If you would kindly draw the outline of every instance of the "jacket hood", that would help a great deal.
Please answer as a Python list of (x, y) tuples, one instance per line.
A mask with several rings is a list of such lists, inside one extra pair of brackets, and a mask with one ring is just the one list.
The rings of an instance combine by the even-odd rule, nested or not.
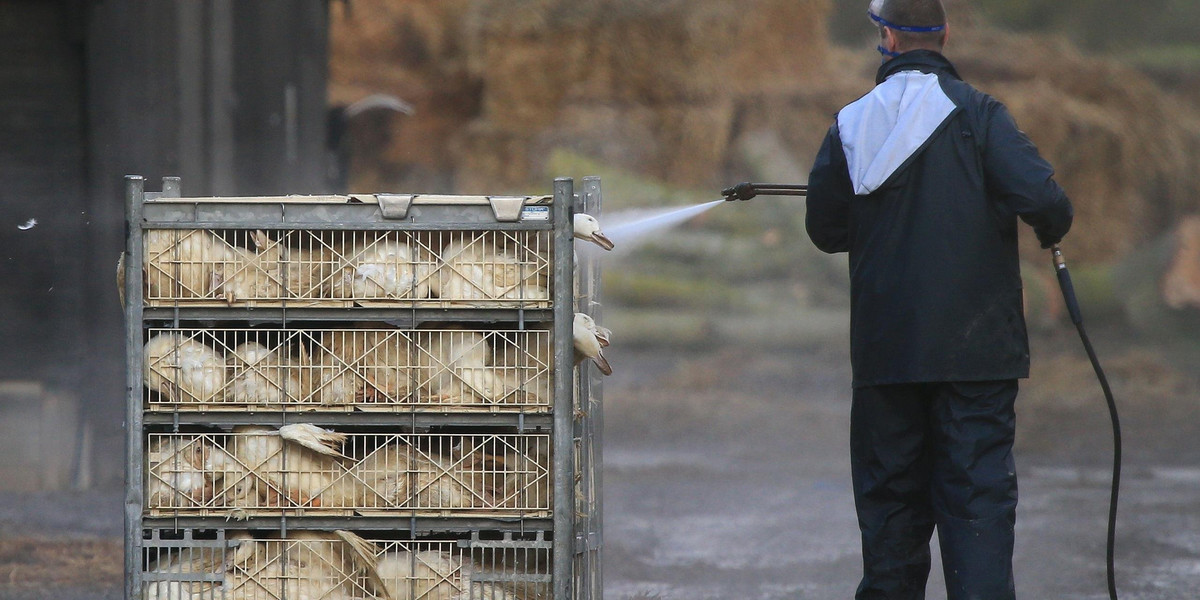
[(958, 109), (942, 88), (940, 74), (958, 78), (950, 62), (936, 52), (920, 50), (907, 53), (886, 63), (879, 71), (879, 84), (869, 93), (843, 109), (837, 117), (839, 134), (847, 160), (851, 182), (856, 195), (868, 195), (880, 188), (921, 150)]

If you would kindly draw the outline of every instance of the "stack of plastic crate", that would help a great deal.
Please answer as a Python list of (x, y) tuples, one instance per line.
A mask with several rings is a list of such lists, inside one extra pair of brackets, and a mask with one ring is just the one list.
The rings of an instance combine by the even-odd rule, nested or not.
[(600, 208), (599, 180), (589, 178), (578, 198), (571, 180), (556, 180), (553, 196), (515, 197), (392, 195), (185, 198), (177, 178), (164, 179), (162, 192), (148, 193), (140, 176), (127, 178), (128, 242), (124, 266), (129, 372), (126, 523), (127, 598), (350, 599), (555, 599), (599, 597), (599, 396), (597, 383), (573, 366), (572, 325), (574, 311), (594, 312), (597, 269), (584, 259), (576, 269), (571, 216), (577, 207)]

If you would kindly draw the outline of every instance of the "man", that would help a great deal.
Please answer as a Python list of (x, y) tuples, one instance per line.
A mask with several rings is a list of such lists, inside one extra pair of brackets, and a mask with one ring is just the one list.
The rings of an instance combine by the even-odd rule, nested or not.
[(806, 228), (815, 245), (827, 253), (849, 252), (851, 279), (851, 356), (853, 372), (851, 439), (852, 478), (862, 538), (864, 570), (856, 599), (923, 599), (931, 560), (929, 542), (937, 526), (949, 600), (1002, 600), (1015, 598), (1012, 568), (1017, 487), (1013, 455), (1017, 380), (1028, 376), (1029, 360), (1017, 250), (1018, 217), (1031, 225), (1044, 248), (1058, 242), (1070, 228), (1073, 209), (1050, 168), (999, 102), (964, 83), (941, 51), (948, 39), (945, 12), (941, 0), (874, 0), (868, 14), (878, 26), (884, 60), (873, 91), (840, 111), (817, 157), (809, 181)]

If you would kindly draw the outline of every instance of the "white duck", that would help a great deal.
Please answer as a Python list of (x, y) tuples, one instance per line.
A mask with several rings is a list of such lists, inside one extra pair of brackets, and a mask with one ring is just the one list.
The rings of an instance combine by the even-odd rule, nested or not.
[(233, 251), (225, 242), (206, 230), (146, 230), (144, 237), (144, 274), (148, 301), (182, 298), (209, 298), (221, 285), (221, 275), (225, 264), (233, 259)]
[[(255, 481), (267, 489), (256, 490), (247, 497), (266, 502), (267, 506), (279, 505), (286, 497), (288, 505), (306, 505), (321, 508), (320, 494), (345, 471), (338, 461), (342, 456), (337, 447), (346, 440), (346, 435), (308, 424), (291, 424), (277, 429), (265, 426), (236, 426), (229, 442), (232, 446), (231, 454), (255, 476)], [(288, 448), (285, 458), (285, 442), (294, 442)]]
[(429, 296), (429, 262), (421, 248), (414, 249), (406, 242), (381, 238), (373, 241), (356, 243), (350, 249), (341, 273), (332, 275), (331, 297), (342, 299), (380, 299), (425, 298)]
[(213, 596), (237, 600), (257, 600), (281, 598), (300, 600), (351, 600), (363, 598), (363, 589), (356, 584), (354, 574), (365, 571), (375, 588), (383, 587), (376, 574), (376, 546), (349, 531), (289, 533), (287, 539), (243, 541), (224, 566), (224, 589)]
[(218, 402), (224, 399), (227, 382), (226, 362), (217, 351), (200, 342), (176, 333), (164, 333), (152, 337), (144, 347), (143, 380), (150, 390), (157, 392), (171, 402)]
[(573, 234), (575, 238), (587, 241), (594, 243), (605, 250), (611, 251), (615, 245), (609, 238), (604, 235), (596, 218), (586, 213), (576, 213), (573, 218)]
[(318, 394), (324, 404), (337, 404), (365, 402), (400, 403), (410, 394), (410, 340), (398, 330), (329, 330), (322, 334), (315, 356), (316, 364), (320, 365), (319, 376), (314, 380), (320, 384)]
[(212, 598), (228, 598), (229, 578), (226, 574), (223, 583), (171, 580), (183, 578), (179, 575), (218, 575), (227, 572), (227, 567), (236, 562), (251, 559), (257, 545), (247, 532), (237, 531), (227, 531), (227, 538), (232, 544), (229, 551), (223, 553), (218, 550), (184, 548), (170, 554), (160, 547), (148, 572), (161, 575), (169, 574), (173, 576), (146, 583), (143, 594), (144, 600), (204, 600)]
[(154, 437), (149, 443), (146, 454), (148, 471), (146, 505), (154, 509), (191, 508), (207, 505), (214, 497), (214, 474), (205, 469), (212, 443), (203, 437), (189, 438), (171, 435)]
[(323, 346), (318, 346), (311, 355), (305, 352), (301, 353), (301, 368), (305, 373), (301, 380), (307, 385), (308, 396), (304, 399), (324, 405), (350, 405), (364, 400), (364, 392), (365, 380), (356, 370), (354, 363), (336, 355)]
[(590, 329), (595, 335), (598, 341), (602, 347), (609, 347), (612, 333), (610, 329), (600, 326), (596, 323), (593, 317), (585, 313), (577, 313), (582, 319), (586, 327)]
[(249, 404), (277, 404), (305, 398), (308, 394), (303, 388), (299, 370), (294, 368), (285, 348), (281, 346), (272, 350), (256, 342), (246, 342), (236, 347), (227, 362), (232, 377), (230, 388), (233, 402)]
[(229, 304), (251, 300), (275, 300), (283, 295), (283, 276), (281, 270), (285, 248), (282, 242), (273, 240), (262, 230), (249, 233), (250, 240), (254, 246), (253, 250), (237, 247), (228, 249), (232, 259), (223, 264), (222, 268), (217, 270), (220, 281), (219, 293)]
[(420, 452), (400, 439), (389, 440), (358, 460), (347, 459), (337, 449), (348, 436), (309, 424), (292, 424), (276, 430), (260, 426), (240, 426), (234, 429), (232, 454), (253, 472), (247, 479), (256, 481), (261, 490), (245, 497), (269, 507), (279, 505), (339, 509), (375, 509), (414, 508), (444, 509), (486, 506), (490, 498), (484, 491), (471, 488), (465, 482), (474, 483), (477, 478), (466, 472), (470, 467), (470, 457), (460, 460)]
[(603, 355), (602, 344), (596, 330), (594, 321), (587, 315), (583, 313), (575, 313), (573, 324), (573, 343), (577, 356), (577, 362), (585, 358), (593, 361), (604, 375), (611, 375), (613, 370)]
[(496, 402), (513, 393), (517, 388), (516, 381), (506, 381), (500, 374), (501, 370), (492, 366), (493, 361), (492, 350), (483, 334), (475, 331), (454, 329), (435, 331), (419, 331), (414, 334), (419, 349), (416, 361), (420, 369), (420, 380), (435, 401), (476, 402), (482, 400)]
[(513, 240), (503, 236), (483, 235), (476, 237), (463, 236), (448, 243), (441, 252), (442, 266), (435, 272), (430, 289), (435, 296), (447, 301), (532, 300), (545, 300), (549, 298), (549, 269), (543, 257), (524, 248)]
[[(514, 390), (521, 390), (534, 398), (527, 398), (523, 401), (539, 404), (548, 404), (551, 400), (553, 392), (552, 384), (554, 373), (554, 348), (551, 342), (551, 330), (543, 326), (535, 326), (520, 337), (511, 340), (498, 335), (494, 339), (496, 344), (493, 370), (498, 377), (502, 377), (506, 384)], [(521, 401), (520, 396), (513, 396), (512, 401)]]
[(283, 282), (290, 298), (313, 300), (326, 297), (333, 275), (334, 253), (328, 246), (320, 245), (310, 249), (299, 249), (285, 248), (282, 258), (286, 271), (286, 278)]
[(469, 558), (438, 550), (394, 550), (384, 553), (378, 560), (377, 571), (391, 600), (421, 600), (428, 599), (461, 600), (477, 598), (491, 600), (513, 600), (517, 597), (493, 584), (480, 581), (472, 582), (475, 567)]

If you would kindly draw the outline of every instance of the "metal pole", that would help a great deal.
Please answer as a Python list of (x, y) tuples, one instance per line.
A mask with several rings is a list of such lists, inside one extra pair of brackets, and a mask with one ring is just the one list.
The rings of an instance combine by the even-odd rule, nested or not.
[(553, 588), (555, 600), (567, 600), (571, 597), (574, 553), (574, 484), (575, 478), (573, 408), (573, 340), (574, 288), (573, 209), (574, 197), (573, 180), (569, 178), (557, 178), (554, 183), (553, 215), (554, 229), (554, 339), (555, 349), (553, 443), (554, 488), (553, 525)]
[(126, 204), (125, 251), (124, 276), (127, 374), (126, 401), (126, 425), (127, 454), (124, 510), (125, 514), (125, 600), (138, 600), (142, 599), (141, 570), (142, 553), (141, 548), (142, 529), (141, 525), (144, 503), (143, 463), (142, 396), (143, 363), (142, 359), (143, 299), (142, 295), (143, 235), (142, 231), (144, 192), (144, 178), (132, 175), (125, 178)]
[[(590, 447), (586, 478), (590, 479), (592, 501), (588, 507), (588, 530), (584, 533), (588, 536), (589, 600), (602, 600), (603, 517), (602, 486), (603, 460), (603, 428), (602, 377), (588, 377), (581, 403), (586, 401), (585, 416), (587, 443)], [(601, 296), (601, 260), (592, 252), (592, 258), (586, 259), (581, 272), (589, 314), (599, 323), (603, 320)], [(591, 176), (583, 178), (585, 211), (598, 219), (602, 216), (602, 191), (600, 177)]]

